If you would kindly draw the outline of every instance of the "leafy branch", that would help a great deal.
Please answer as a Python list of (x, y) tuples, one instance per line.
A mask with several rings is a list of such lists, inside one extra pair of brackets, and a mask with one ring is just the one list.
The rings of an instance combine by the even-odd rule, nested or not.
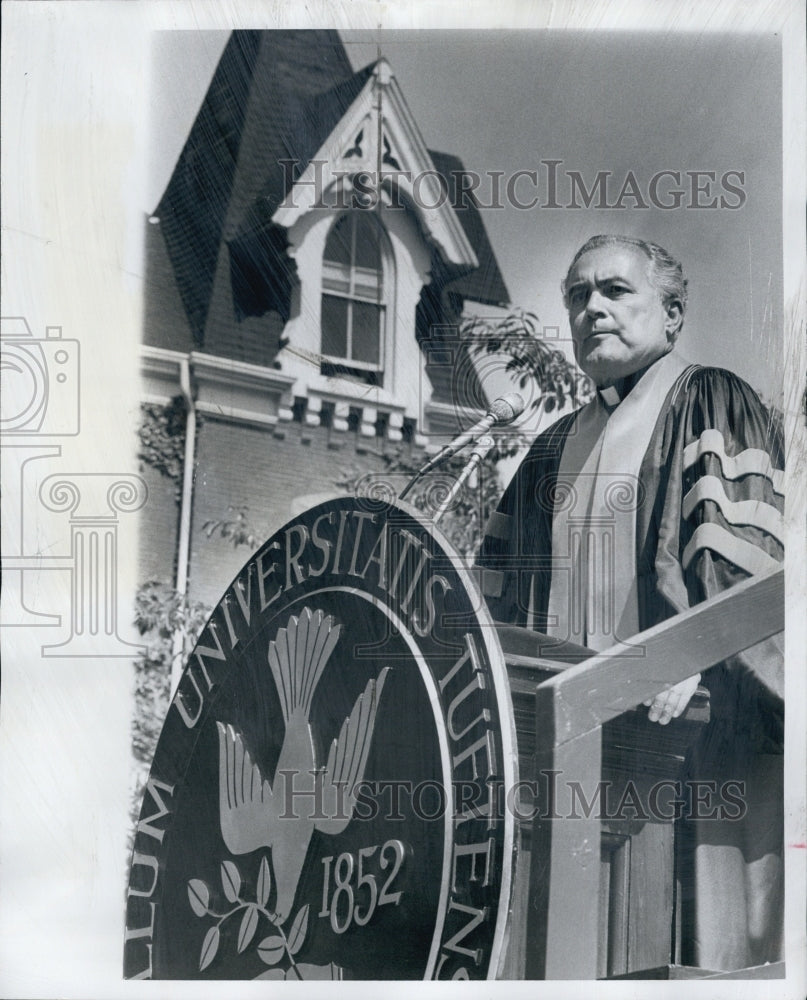
[(267, 909), (272, 883), (268, 858), (264, 856), (261, 860), (256, 890), (256, 902), (245, 901), (241, 896), (242, 878), (234, 862), (228, 860), (221, 862), (221, 879), (224, 895), (233, 908), (220, 913), (210, 908), (210, 889), (202, 879), (189, 879), (187, 890), (190, 906), (197, 917), (211, 916), (217, 920), (206, 932), (200, 952), (199, 971), (206, 969), (217, 955), (221, 940), (221, 928), (224, 922), (243, 910), (237, 943), (237, 953), (242, 954), (253, 941), (262, 915), (277, 932), (262, 939), (257, 945), (257, 954), (266, 965), (276, 965), (286, 956), (290, 966), (299, 980), (303, 979), (294, 957), (304, 945), (308, 927), (309, 903), (302, 906), (295, 916), (287, 936), (276, 914)]
[(132, 750), (135, 766), (131, 796), (132, 823), (136, 821), (148, 771), (169, 704), (172, 666), (177, 660), (184, 662), (189, 655), (209, 615), (210, 609), (202, 603), (191, 601), (168, 584), (157, 580), (147, 580), (136, 592), (134, 622), (140, 635), (146, 639), (144, 650), (135, 661), (134, 713), (132, 720)]
[[(531, 406), (547, 414), (587, 402), (593, 395), (593, 384), (565, 354), (543, 338), (538, 317), (528, 310), (515, 309), (502, 318), (466, 317), (460, 324), (458, 335), (468, 343), (471, 353), (476, 356), (500, 354), (508, 357), (504, 369), (521, 390), (532, 382), (540, 391)], [(440, 520), (440, 527), (461, 555), (470, 560), (476, 553), (486, 521), (498, 502), (501, 489), (496, 467), (499, 460), (516, 453), (526, 442), (522, 435), (510, 434), (483, 460), (475, 486), (466, 486), (454, 506)], [(203, 530), (208, 538), (219, 537), (237, 547), (257, 548), (268, 534), (252, 524), (247, 505), (229, 506), (227, 516), (205, 522)], [(397, 494), (402, 483), (416, 474), (423, 456), (413, 459), (404, 448), (376, 453), (382, 468), (370, 475), (377, 485), (383, 487), (386, 476), (399, 487), (389, 489), (389, 496)], [(467, 456), (458, 455), (441, 467), (439, 475), (424, 479), (407, 499), (428, 516), (434, 512), (434, 496), (458, 475), (467, 462)], [(333, 484), (350, 495), (357, 495), (368, 475), (368, 469), (351, 466), (342, 469)]]
[(561, 410), (568, 404), (574, 406), (586, 402), (592, 398), (594, 390), (591, 381), (559, 350), (541, 337), (538, 317), (528, 310), (516, 309), (501, 319), (470, 317), (462, 321), (461, 334), (469, 341), (472, 353), (478, 355), (500, 354), (509, 356), (505, 368), (519, 388), (524, 389), (531, 382), (536, 383), (542, 392), (532, 403), (532, 407), (548, 413)]
[[(502, 490), (496, 467), (500, 454), (494, 451), (483, 459), (475, 480), (465, 484), (463, 490), (439, 522), (440, 530), (464, 559), (472, 561), (478, 550), (485, 524), (498, 503)], [(345, 467), (333, 485), (351, 495), (361, 496), (368, 485), (371, 493), (381, 492), (391, 497), (398, 493), (403, 485), (416, 474), (423, 462), (423, 455), (414, 460), (403, 450), (380, 454), (383, 469), (372, 473), (355, 466)], [(468, 458), (463, 453), (450, 459), (434, 473), (424, 477), (407, 496), (406, 501), (422, 512), (428, 519), (432, 517), (439, 502), (464, 468)]]
[(234, 547), (246, 546), (255, 550), (268, 535), (268, 531), (262, 533), (250, 523), (247, 505), (243, 505), (237, 509), (230, 504), (227, 509), (230, 516), (204, 522), (202, 529), (208, 539), (218, 536), (224, 540), (231, 542)]
[(173, 398), (167, 405), (148, 403), (141, 404), (141, 422), (138, 429), (139, 445), (138, 456), (142, 462), (178, 484), (182, 481), (184, 467), (187, 408), (184, 398), (180, 395)]

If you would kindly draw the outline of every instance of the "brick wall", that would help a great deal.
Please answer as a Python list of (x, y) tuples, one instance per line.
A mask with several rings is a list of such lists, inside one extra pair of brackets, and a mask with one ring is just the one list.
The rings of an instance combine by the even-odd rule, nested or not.
[(172, 585), (175, 581), (179, 518), (180, 510), (178, 499), (181, 484), (162, 474), (150, 466), (143, 464), (139, 472), (148, 487), (148, 497), (140, 516), (140, 542), (138, 578), (141, 583), (154, 578)]
[(219, 537), (207, 538), (202, 528), (208, 521), (233, 519), (240, 507), (246, 507), (250, 526), (257, 530), (262, 542), (292, 517), (292, 503), (297, 498), (317, 494), (341, 492), (334, 483), (344, 470), (352, 468), (363, 472), (380, 471), (383, 466), (380, 450), (390, 445), (381, 438), (368, 438), (352, 432), (341, 432), (325, 427), (310, 427), (298, 422), (279, 424), (275, 429), (240, 426), (206, 417), (197, 437), (197, 466), (191, 535), (190, 597), (214, 605), (252, 553), (246, 546), (237, 547)]

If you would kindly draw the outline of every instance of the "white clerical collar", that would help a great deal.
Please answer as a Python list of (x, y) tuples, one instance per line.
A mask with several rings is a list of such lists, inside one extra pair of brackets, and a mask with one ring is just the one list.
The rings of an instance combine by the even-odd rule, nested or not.
[(610, 386), (598, 389), (598, 392), (603, 402), (609, 410), (615, 408), (621, 401), (622, 397), (614, 384)]
[(598, 387), (597, 392), (609, 415), (632, 391), (636, 389), (650, 370), (655, 368), (664, 358), (669, 357), (669, 352), (637, 372), (618, 380), (616, 384), (605, 387)]

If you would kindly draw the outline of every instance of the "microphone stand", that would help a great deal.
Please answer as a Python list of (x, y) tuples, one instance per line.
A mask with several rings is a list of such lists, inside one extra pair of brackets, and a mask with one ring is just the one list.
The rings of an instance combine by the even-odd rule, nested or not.
[(444, 499), (439, 505), (433, 516), (432, 521), (436, 524), (443, 515), (448, 511), (470, 477), (480, 466), (483, 460), (495, 444), (492, 437), (485, 435), (477, 443), (469, 460), (462, 470)]
[(403, 500), (406, 496), (424, 475), (424, 470), (422, 467), (398, 494), (398, 499)]
[[(477, 442), (469, 460), (455, 480), (446, 496), (437, 508), (432, 519), (435, 524), (449, 509), (469, 478), (479, 467), (495, 443), (493, 437), (489, 435), (483, 435)], [(423, 477), (426, 471), (422, 467), (400, 492), (398, 496), (401, 501)]]
[(447, 511), (472, 473), (477, 469), (494, 444), (494, 439), (488, 435), (494, 424), (509, 424), (519, 416), (524, 408), (524, 399), (517, 393), (509, 393), (494, 401), (485, 417), (471, 428), (467, 430), (424, 464), (399, 493), (398, 498), (402, 501), (426, 473), (432, 471), (463, 448), (476, 441), (470, 460), (455, 481), (444, 500), (440, 503), (434, 516), (435, 523)]
[(457, 442), (467, 435), (477, 435), (486, 434), (497, 421), (497, 416), (491, 412), (478, 424), (466, 432), (435, 456), (429, 458), (413, 478), (399, 494), (399, 499), (404, 499), (418, 481), (427, 473), (432, 472), (460, 450), (473, 442), (473, 437), (469, 436), (462, 445)]

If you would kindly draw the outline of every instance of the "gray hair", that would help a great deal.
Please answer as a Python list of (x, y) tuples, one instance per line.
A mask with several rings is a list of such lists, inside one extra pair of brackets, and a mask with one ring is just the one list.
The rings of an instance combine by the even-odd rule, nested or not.
[(686, 310), (688, 281), (684, 278), (681, 263), (659, 245), (629, 236), (607, 234), (592, 237), (577, 251), (561, 284), (564, 302), (568, 305), (566, 292), (569, 276), (576, 263), (587, 252), (605, 246), (625, 246), (641, 250), (649, 260), (648, 278), (659, 292), (664, 303), (674, 299), (681, 303), (682, 313)]

